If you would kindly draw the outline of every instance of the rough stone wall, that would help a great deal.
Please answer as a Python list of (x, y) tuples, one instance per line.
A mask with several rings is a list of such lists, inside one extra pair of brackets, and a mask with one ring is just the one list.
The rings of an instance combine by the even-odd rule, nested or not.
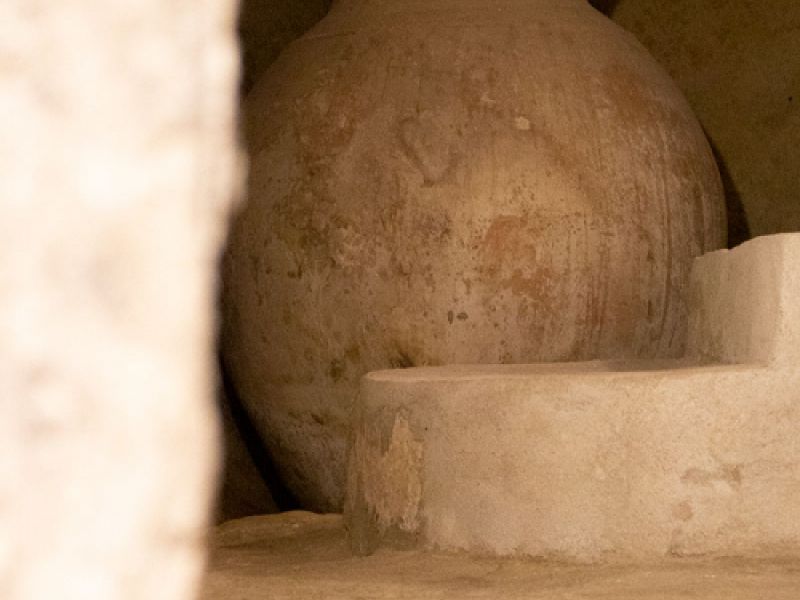
[(751, 236), (800, 230), (800, 143), (800, 15), (800, 3), (784, 0), (620, 0), (596, 3), (597, 7), (608, 11), (616, 22), (633, 33), (668, 71), (687, 97), (716, 149), (728, 197), (731, 226), (730, 243), (735, 244)]
[(158, 0), (9, 0), (0, 4), (0, 254), (0, 457), (0, 597), (7, 599), (179, 599), (192, 597), (203, 563), (203, 540), (214, 484), (218, 443), (213, 403), (213, 304), (217, 255), (238, 173), (234, 137), (237, 62), (234, 1), (162, 2)]

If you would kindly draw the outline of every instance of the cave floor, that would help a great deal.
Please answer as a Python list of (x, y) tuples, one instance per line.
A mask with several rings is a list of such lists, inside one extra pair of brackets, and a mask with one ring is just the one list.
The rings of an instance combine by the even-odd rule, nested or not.
[(461, 555), (382, 550), (369, 557), (355, 557), (350, 554), (340, 516), (292, 512), (230, 521), (216, 528), (210, 538), (212, 550), (208, 573), (203, 584), (202, 600), (259, 600), (268, 598), (292, 600), (397, 599), (421, 600), (480, 599), (638, 599), (649, 600), (676, 599), (775, 600), (800, 598), (800, 560), (674, 559), (658, 565), (638, 566), (619, 565), (579, 566), (529, 560), (478, 558)]

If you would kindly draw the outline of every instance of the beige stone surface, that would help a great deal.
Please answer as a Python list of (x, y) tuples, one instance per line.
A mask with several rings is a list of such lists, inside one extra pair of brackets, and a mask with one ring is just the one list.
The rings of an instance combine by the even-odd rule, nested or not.
[(0, 597), (12, 600), (187, 600), (193, 596), (204, 561), (204, 536), (217, 466), (218, 442), (212, 403), (213, 305), (217, 256), (237, 175), (234, 117), (237, 70), (233, 2), (204, 0), (188, 3), (147, 0), (9, 0), (0, 5), (0, 301)]
[(202, 600), (371, 600), (386, 599), (429, 600), (496, 599), (567, 600), (607, 598), (621, 600), (794, 600), (800, 587), (800, 564), (795, 560), (717, 560), (675, 559), (647, 566), (614, 565), (592, 566), (572, 566), (554, 562), (488, 558), (383, 549), (371, 557), (350, 556), (339, 516), (287, 513), (230, 522), (217, 529), (212, 537), (214, 547), (210, 569), (203, 587)]
[[(686, 96), (714, 144), (725, 166), (729, 196), (744, 208), (744, 214), (753, 236), (800, 230), (800, 179), (797, 174), (800, 163), (800, 73), (800, 3), (791, 0), (617, 0), (611, 15), (616, 22), (635, 35), (667, 70)], [(741, 225), (734, 220), (732, 234), (739, 237)]]
[(341, 0), (313, 30), (287, 48), (245, 100), (245, 129), (251, 160), (249, 200), (234, 229), (226, 266), (224, 353), (236, 388), (259, 426), (288, 486), (306, 508), (337, 511), (341, 506), (350, 411), (362, 374), (374, 369), (456, 363), (484, 363), (680, 355), (685, 348), (686, 287), (692, 257), (724, 245), (721, 191), (708, 144), (683, 97), (638, 43), (580, 0), (501, 0), (490, 5), (478, 0), (420, 0), (364, 2)]
[(690, 313), (688, 354), (695, 359), (727, 363), (761, 363), (776, 368), (792, 370), (800, 367), (800, 237), (800, 233), (758, 237), (730, 251), (721, 251), (708, 254), (696, 260), (693, 270), (691, 288), (693, 309)]
[[(455, 366), (372, 372), (363, 379), (349, 467), (346, 515), (355, 550), (368, 553), (385, 543), (504, 555), (523, 555), (580, 561), (651, 560), (666, 556), (800, 556), (800, 443), (795, 431), (800, 420), (799, 300), (800, 233), (758, 238), (732, 251), (722, 251), (697, 259), (693, 280), (690, 359), (655, 361), (618, 361), (540, 365)], [(704, 364), (700, 359), (715, 359), (737, 364)]]

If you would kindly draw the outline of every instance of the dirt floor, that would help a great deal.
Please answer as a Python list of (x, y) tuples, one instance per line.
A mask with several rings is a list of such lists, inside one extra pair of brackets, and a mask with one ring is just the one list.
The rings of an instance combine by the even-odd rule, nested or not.
[(800, 561), (753, 561), (730, 559), (712, 561), (677, 559), (655, 566), (578, 566), (526, 560), (507, 560), (405, 551), (381, 551), (367, 558), (353, 557), (349, 552), (340, 516), (293, 512), (231, 521), (215, 529), (211, 539), (212, 553), (209, 573), (203, 587), (202, 600), (240, 600), (285, 599), (289, 600), (392, 599), (438, 600), (531, 598), (567, 600), (591, 598), (614, 600), (710, 599), (729, 600), (797, 600), (800, 596)]

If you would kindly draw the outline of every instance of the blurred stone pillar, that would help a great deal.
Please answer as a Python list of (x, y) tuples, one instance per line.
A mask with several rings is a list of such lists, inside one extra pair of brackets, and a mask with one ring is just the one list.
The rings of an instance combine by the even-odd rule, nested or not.
[(213, 306), (217, 257), (238, 172), (234, 128), (238, 68), (234, 34), (235, 5), (232, 0), (161, 1), (147, 0), (9, 0), (0, 3), (0, 362), (0, 597), (7, 599), (180, 599), (193, 597), (204, 560), (204, 533), (215, 484), (219, 440), (213, 405)]

